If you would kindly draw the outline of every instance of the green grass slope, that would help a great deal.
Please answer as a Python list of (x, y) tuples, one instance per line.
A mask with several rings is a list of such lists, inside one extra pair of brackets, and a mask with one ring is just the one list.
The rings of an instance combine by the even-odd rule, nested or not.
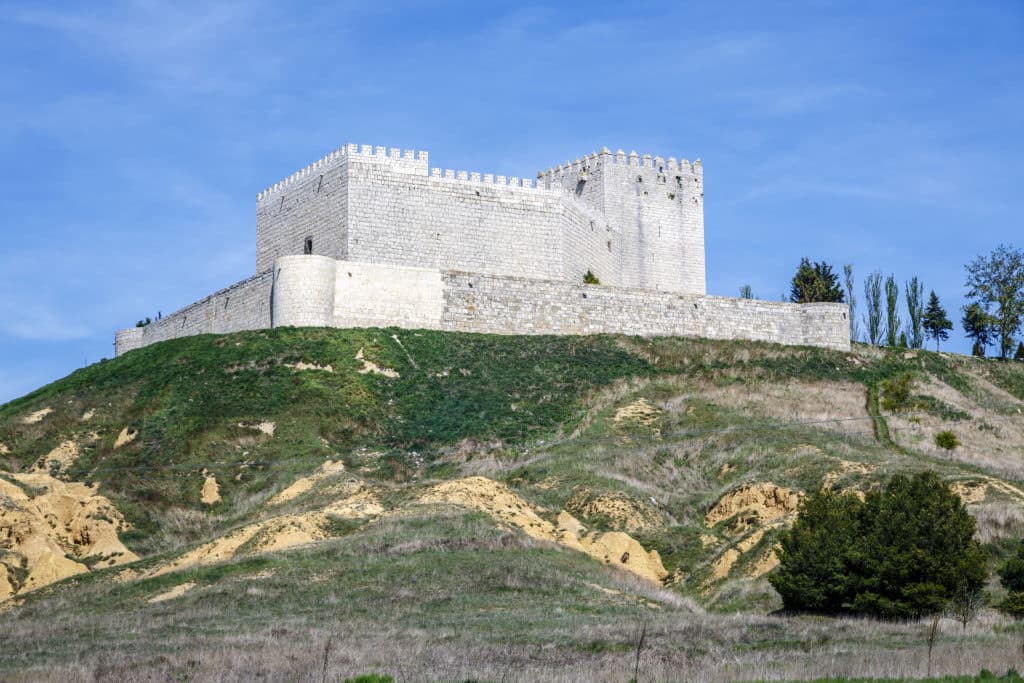
[[(140, 670), (184, 680), (341, 677), (376, 669), (407, 680), (628, 680), (639, 658), (648, 680), (724, 680), (816, 676), (923, 677), (924, 625), (764, 616), (780, 604), (766, 581), (775, 536), (793, 515), (780, 500), (824, 487), (864, 492), (898, 471), (935, 469), (965, 496), (995, 563), (1024, 529), (1024, 365), (930, 353), (856, 348), (850, 353), (742, 342), (608, 337), (507, 337), (399, 330), (284, 329), (173, 340), (91, 366), (0, 408), (0, 471), (23, 472), (67, 440), (79, 444), (79, 457), (57, 477), (96, 484), (132, 525), (120, 538), (143, 559), (131, 567), (133, 582), (116, 568), (79, 575), (8, 603), (0, 672), (33, 678), (114, 676)], [(565, 509), (594, 531), (626, 532), (659, 554), (670, 576), (662, 587), (551, 543), (532, 539), (496, 517), (460, 508), (416, 505), (420, 496), (438, 482), (479, 475), (503, 483), (552, 525)], [(241, 552), (230, 561), (153, 576), (146, 572), (188, 549), (275, 516), (315, 512), (343, 486), (371, 490), (387, 514), (329, 523), (320, 542), (270, 554)], [(933, 654), (933, 672), (960, 675), (1013, 667), (1017, 628), (991, 611), (961, 633), (947, 626)], [(268, 506), (268, 499), (328, 460), (344, 462), (344, 474), (321, 478), (284, 505)], [(199, 500), (206, 477), (215, 476), (222, 500), (210, 506)], [(933, 443), (939, 431), (954, 431), (961, 445), (949, 451)], [(180, 597), (151, 603), (152, 598), (187, 583)], [(115, 448), (126, 428), (135, 438)]]

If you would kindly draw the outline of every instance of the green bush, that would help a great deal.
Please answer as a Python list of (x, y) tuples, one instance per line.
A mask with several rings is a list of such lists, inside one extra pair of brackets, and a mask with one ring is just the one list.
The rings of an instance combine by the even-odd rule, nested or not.
[(1001, 584), (1010, 593), (1007, 597), (999, 606), (1000, 610), (1017, 618), (1024, 617), (1024, 539), (1018, 545), (1013, 555), (1000, 565), (997, 570)]
[(937, 446), (946, 450), (952, 450), (961, 444), (953, 431), (946, 430), (937, 433), (934, 438), (934, 441)]
[(768, 579), (782, 597), (785, 609), (829, 613), (850, 613), (902, 619), (941, 612), (956, 595), (980, 592), (986, 577), (985, 555), (973, 537), (976, 525), (961, 501), (935, 473), (927, 472), (910, 477), (896, 475), (882, 491), (871, 491), (863, 502), (852, 496), (818, 491), (802, 503), (795, 525), (780, 536), (780, 570)]
[(364, 674), (354, 677), (345, 679), (344, 683), (394, 683), (394, 680), (392, 676), (382, 674), (372, 673), (370, 674)]
[(891, 412), (897, 412), (905, 410), (909, 407), (914, 381), (913, 373), (905, 372), (881, 382), (882, 393), (881, 406), (884, 410)]
[(584, 284), (600, 285), (600, 280), (594, 275), (592, 271), (588, 269), (583, 278)]

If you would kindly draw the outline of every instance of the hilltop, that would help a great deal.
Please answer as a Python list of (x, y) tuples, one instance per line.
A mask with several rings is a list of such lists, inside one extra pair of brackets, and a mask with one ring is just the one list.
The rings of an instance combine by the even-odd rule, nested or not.
[[(190, 337), (158, 343), (88, 367), (0, 408), (0, 604), (8, 629), (0, 674), (66, 678), (121, 677), (139, 669), (185, 679), (272, 677), (334, 679), (374, 669), (409, 679), (628, 679), (643, 628), (642, 671), (646, 677), (697, 680), (845, 674), (921, 675), (924, 633), (920, 625), (770, 616), (782, 603), (763, 577), (775, 567), (774, 539), (795, 517), (800, 498), (822, 486), (856, 495), (884, 483), (893, 473), (935, 469), (968, 504), (994, 565), (1024, 532), (1024, 364), (857, 345), (848, 353), (815, 348), (673, 338), (498, 336), (387, 329), (282, 329)], [(990, 610), (961, 633), (949, 626), (936, 646), (934, 670), (961, 673), (1012, 666), (1016, 627)], [(952, 431), (961, 445), (948, 451), (934, 442), (941, 431)]]

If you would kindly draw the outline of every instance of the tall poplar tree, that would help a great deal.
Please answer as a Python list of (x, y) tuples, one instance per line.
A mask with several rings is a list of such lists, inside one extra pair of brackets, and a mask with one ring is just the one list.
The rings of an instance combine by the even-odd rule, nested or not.
[(885, 285), (886, 309), (886, 338), (887, 346), (892, 347), (898, 346), (899, 335), (901, 322), (898, 310), (899, 290), (894, 276), (891, 275), (886, 278)]
[(865, 301), (866, 310), (865, 315), (865, 323), (869, 344), (878, 345), (882, 338), (882, 274), (876, 270), (867, 276), (864, 283)]
[(918, 349), (923, 348), (924, 334), (922, 325), (924, 312), (924, 290), (923, 283), (915, 276), (905, 284), (905, 297), (908, 314), (907, 334), (909, 348)]

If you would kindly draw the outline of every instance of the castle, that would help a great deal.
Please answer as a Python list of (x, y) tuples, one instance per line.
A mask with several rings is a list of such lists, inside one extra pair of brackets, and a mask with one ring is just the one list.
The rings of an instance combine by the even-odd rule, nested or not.
[(427, 153), (348, 144), (256, 195), (256, 275), (145, 326), (116, 332), (115, 355), (169, 338), (285, 326), (396, 327), (508, 334), (593, 334), (671, 335), (757, 340), (849, 350), (848, 308), (843, 304), (792, 304), (706, 295), (702, 163), (603, 150), (539, 173), (536, 180), (429, 168)]

